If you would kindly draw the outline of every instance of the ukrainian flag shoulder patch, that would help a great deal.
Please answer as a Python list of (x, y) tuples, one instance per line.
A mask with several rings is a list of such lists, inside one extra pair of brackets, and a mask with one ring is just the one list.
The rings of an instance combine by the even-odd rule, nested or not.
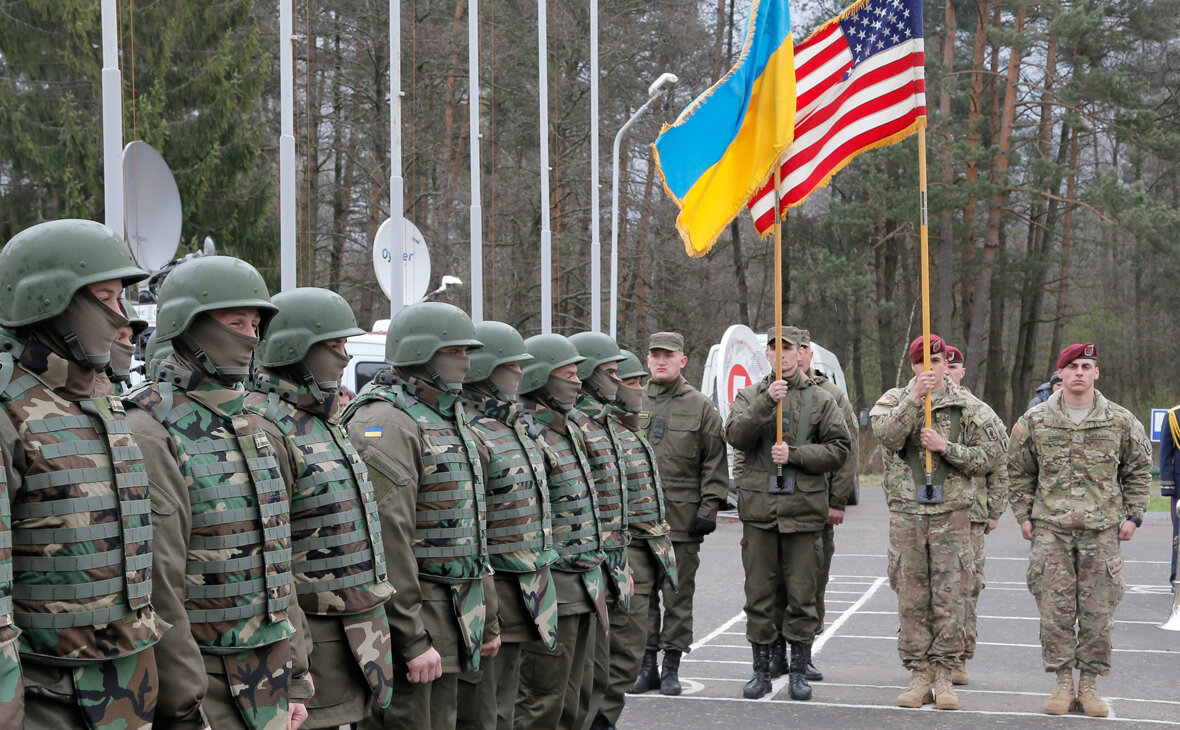
[(383, 433), (383, 427), (379, 426), (374, 427), (369, 427), (365, 428), (364, 433), (364, 438), (378, 438), (382, 437)]

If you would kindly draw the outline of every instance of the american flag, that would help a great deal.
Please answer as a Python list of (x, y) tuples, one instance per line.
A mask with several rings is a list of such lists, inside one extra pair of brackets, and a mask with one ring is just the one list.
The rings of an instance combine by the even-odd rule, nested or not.
[[(925, 117), (924, 50), (921, 0), (860, 0), (795, 47), (797, 106), (794, 143), (781, 167), (780, 213), (803, 202), (813, 191), (823, 186), (859, 152), (896, 142), (914, 132)], [(747, 204), (760, 234), (774, 226), (773, 174)]]

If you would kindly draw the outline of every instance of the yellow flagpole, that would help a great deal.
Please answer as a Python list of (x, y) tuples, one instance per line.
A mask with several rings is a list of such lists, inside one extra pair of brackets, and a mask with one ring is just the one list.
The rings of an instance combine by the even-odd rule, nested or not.
[[(918, 126), (920, 209), (921, 275), (922, 316), (924, 370), (931, 371), (931, 337), (930, 288), (928, 230), (927, 193), (926, 138), (925, 132), (926, 121), (923, 117)], [(932, 453), (925, 449), (925, 473), (928, 499), (930, 498), (932, 481)], [(924, 399), (924, 422), (926, 428), (930, 428), (932, 423), (932, 414), (931, 395), (927, 394)]]
[[(774, 236), (775, 240), (774, 261), (774, 299), (775, 313), (774, 330), (776, 334), (776, 380), (782, 380), (782, 339), (781, 335), (783, 314), (782, 309), (782, 249), (781, 226), (779, 209), (780, 201), (781, 167), (780, 162), (777, 158), (774, 164)], [(776, 444), (783, 444), (783, 400), (778, 400), (776, 407)], [(783, 470), (780, 464), (776, 471), (781, 477)]]

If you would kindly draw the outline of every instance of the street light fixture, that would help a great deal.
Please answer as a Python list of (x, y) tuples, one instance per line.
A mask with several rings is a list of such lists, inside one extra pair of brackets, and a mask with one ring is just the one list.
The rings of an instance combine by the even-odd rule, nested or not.
[(612, 212), (611, 235), (611, 282), (610, 305), (610, 337), (617, 340), (618, 298), (618, 248), (619, 166), (620, 146), (622, 137), (634, 123), (655, 101), (663, 96), (679, 79), (675, 74), (664, 72), (648, 88), (649, 98), (629, 119), (619, 130), (614, 139), (612, 157)]

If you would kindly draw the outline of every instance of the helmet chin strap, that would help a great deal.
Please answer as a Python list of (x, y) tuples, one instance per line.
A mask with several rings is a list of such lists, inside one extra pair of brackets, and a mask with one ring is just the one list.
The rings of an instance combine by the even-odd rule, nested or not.
[(328, 397), (324, 394), (323, 389), (333, 390), (338, 388), (338, 383), (321, 383), (317, 381), (309, 368), (304, 363), (300, 362), (298, 366), (301, 371), (300, 376), (303, 383), (317, 403), (321, 405), (326, 402)]
[(204, 348), (197, 343), (186, 331), (177, 338), (192, 354), (195, 360), (207, 374), (225, 379), (248, 378), (251, 373), (251, 367), (224, 367), (217, 364), (209, 355)]
[(612, 396), (608, 396), (602, 391), (600, 387), (591, 377), (582, 381), (582, 386), (586, 389), (598, 400), (603, 403), (613, 403), (616, 399)]
[(65, 321), (63, 317), (58, 317), (54, 319), (54, 325), (58, 333), (62, 338), (69, 349), (70, 353), (76, 362), (88, 364), (94, 364), (83, 349), (77, 332)]

